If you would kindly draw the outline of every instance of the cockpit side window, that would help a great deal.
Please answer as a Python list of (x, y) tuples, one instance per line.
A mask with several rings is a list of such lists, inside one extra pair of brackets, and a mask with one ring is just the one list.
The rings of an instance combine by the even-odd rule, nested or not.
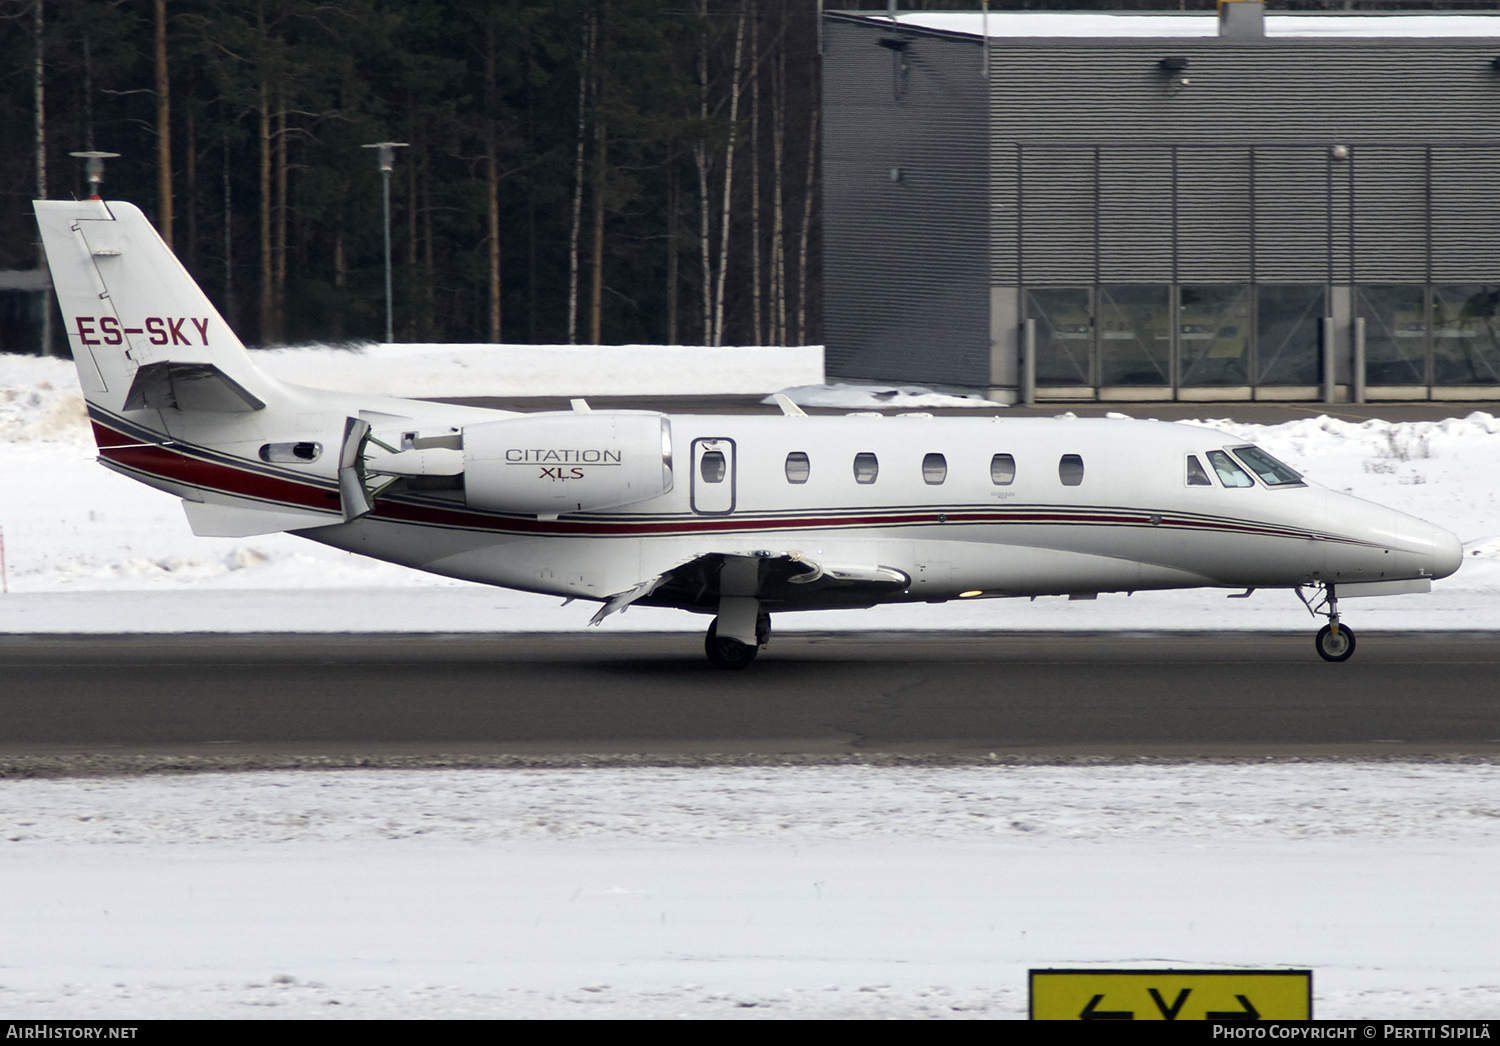
[(1186, 480), (1188, 486), (1213, 486), (1212, 482), (1196, 455), (1187, 455), (1186, 460)]
[(1207, 456), (1211, 465), (1224, 486), (1233, 488), (1254, 487), (1254, 481), (1250, 475), (1239, 466), (1226, 452), (1219, 450), (1207, 451)]
[(1232, 447), (1234, 454), (1268, 486), (1305, 485), (1300, 474), (1260, 448), (1253, 446)]

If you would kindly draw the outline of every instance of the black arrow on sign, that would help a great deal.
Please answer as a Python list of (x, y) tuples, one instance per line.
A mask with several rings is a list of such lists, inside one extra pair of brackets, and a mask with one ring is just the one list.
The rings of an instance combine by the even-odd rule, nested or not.
[(1105, 996), (1102, 994), (1096, 994), (1080, 1013), (1080, 1020), (1134, 1020), (1134, 1011), (1100, 1011), (1095, 1009)]
[(1162, 997), (1156, 989), (1150, 988), (1148, 992), (1166, 1020), (1175, 1020), (1192, 989), (1181, 989), (1173, 1005), (1169, 1008), (1165, 1003)]
[(1211, 1011), (1205, 1014), (1207, 1020), (1222, 1020), (1255, 1021), (1260, 1019), (1260, 1015), (1248, 998), (1244, 995), (1235, 995), (1244, 1010), (1241, 1011)]

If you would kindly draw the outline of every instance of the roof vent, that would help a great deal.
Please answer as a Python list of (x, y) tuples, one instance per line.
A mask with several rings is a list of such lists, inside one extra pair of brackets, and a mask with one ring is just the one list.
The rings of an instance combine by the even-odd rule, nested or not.
[(1219, 7), (1219, 34), (1222, 39), (1245, 40), (1264, 38), (1264, 3), (1259, 0), (1221, 0)]

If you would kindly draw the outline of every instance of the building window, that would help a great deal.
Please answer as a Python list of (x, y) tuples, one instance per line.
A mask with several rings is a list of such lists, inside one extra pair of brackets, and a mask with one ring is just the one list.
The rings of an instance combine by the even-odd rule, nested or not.
[(1321, 380), (1321, 322), (1325, 314), (1323, 286), (1277, 285), (1259, 285), (1256, 289), (1257, 372), (1256, 383), (1260, 385), (1318, 385)]
[(1170, 286), (1135, 285), (1131, 286), (1105, 286), (1100, 289), (1099, 346), (1100, 384), (1104, 386), (1171, 386), (1171, 331)]
[(1250, 304), (1248, 285), (1182, 286), (1180, 290), (1179, 323), (1179, 384), (1185, 386), (1241, 386), (1249, 384)]
[(1406, 286), (1361, 286), (1354, 289), (1354, 308), (1356, 317), (1364, 321), (1365, 361), (1365, 379), (1368, 384), (1382, 386), (1426, 386), (1427, 325), (1425, 313), (1425, 287), (1418, 285)]
[(807, 482), (810, 474), (810, 461), (808, 455), (804, 452), (792, 452), (787, 455), (785, 463), (785, 473), (787, 481), (792, 484), (803, 484)]
[(867, 485), (875, 483), (878, 476), (878, 461), (875, 453), (862, 452), (855, 455), (853, 470), (856, 483)]
[(940, 485), (946, 480), (947, 466), (944, 455), (937, 453), (929, 453), (924, 456), (922, 463), (922, 476), (925, 483), (929, 485)]
[(1026, 292), (1026, 317), (1035, 323), (1035, 380), (1039, 386), (1088, 386), (1093, 384), (1091, 366), (1093, 338), (1093, 316), (1090, 291), (1086, 289), (1033, 289)]
[(1438, 285), (1433, 287), (1433, 383), (1439, 385), (1500, 384), (1500, 329), (1497, 325), (1497, 304), (1500, 300), (1500, 289), (1493, 285)]
[(1084, 463), (1082, 457), (1077, 454), (1064, 454), (1059, 461), (1059, 477), (1062, 484), (1066, 486), (1080, 486), (1084, 476)]
[(990, 475), (993, 485), (1012, 485), (1016, 474), (1016, 465), (1013, 455), (1006, 453), (998, 453), (992, 456), (990, 467)]

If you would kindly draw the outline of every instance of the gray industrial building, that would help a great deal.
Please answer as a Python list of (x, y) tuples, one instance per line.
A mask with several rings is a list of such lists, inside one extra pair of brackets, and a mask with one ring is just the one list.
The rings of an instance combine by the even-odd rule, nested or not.
[(1500, 17), (1490, 15), (1267, 15), (1259, 2), (1228, 2), (1218, 14), (982, 13), (828, 13), (824, 19), (825, 317), (828, 373), (836, 378), (912, 382), (983, 391), (995, 399), (1211, 400), (1480, 399), (1500, 396)]

